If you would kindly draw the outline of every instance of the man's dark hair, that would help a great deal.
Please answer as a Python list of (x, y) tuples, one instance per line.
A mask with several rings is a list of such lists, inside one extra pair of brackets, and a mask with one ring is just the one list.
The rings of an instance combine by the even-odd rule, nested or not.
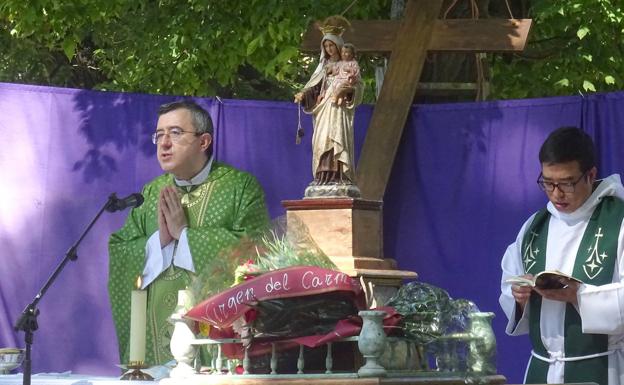
[(542, 164), (554, 164), (578, 161), (582, 173), (589, 171), (595, 164), (595, 153), (593, 141), (589, 135), (577, 127), (561, 127), (552, 132), (545, 141), (541, 147), (539, 154), (539, 159)]
[(178, 109), (186, 109), (191, 112), (192, 120), (197, 133), (203, 134), (204, 133), (208, 133), (213, 137), (213, 125), (212, 120), (208, 112), (195, 102), (188, 100), (184, 100), (180, 101), (177, 101), (161, 105), (158, 111), (158, 116), (159, 116)]

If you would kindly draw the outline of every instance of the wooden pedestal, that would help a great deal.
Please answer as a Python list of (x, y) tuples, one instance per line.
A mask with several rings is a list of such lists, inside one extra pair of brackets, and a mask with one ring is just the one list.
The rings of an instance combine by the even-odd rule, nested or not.
[(304, 225), (319, 248), (342, 270), (352, 272), (359, 269), (369, 269), (392, 270), (396, 267), (393, 260), (386, 260), (382, 258), (383, 252), (381, 202), (351, 199), (305, 199), (284, 201), (282, 203), (287, 210), (287, 220), (289, 224), (293, 221), (298, 221)]
[(292, 223), (303, 224), (317, 245), (332, 261), (339, 269), (353, 277), (360, 277), (371, 299), (370, 306), (379, 305), (392, 295), (405, 279), (413, 279), (417, 277), (415, 272), (396, 270), (396, 261), (383, 257), (383, 225), (382, 202), (349, 198), (319, 198), (317, 199), (289, 200), (281, 201), (287, 212), (287, 231), (290, 231)]

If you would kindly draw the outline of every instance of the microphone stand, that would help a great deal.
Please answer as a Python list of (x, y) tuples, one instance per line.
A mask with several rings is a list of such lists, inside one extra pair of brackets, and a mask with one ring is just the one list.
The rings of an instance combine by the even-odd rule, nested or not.
[(110, 209), (118, 199), (114, 193), (109, 196), (107, 201), (90, 223), (79, 238), (69, 249), (61, 262), (56, 268), (33, 300), (23, 311), (19, 319), (14, 326), (15, 331), (25, 331), (25, 356), (23, 364), (23, 385), (31, 385), (32, 366), (31, 355), (31, 349), (34, 331), (38, 329), (37, 317), (39, 314), (39, 309), (37, 309), (37, 305), (43, 296), (54, 282), (69, 260), (74, 261), (78, 258), (76, 250), (81, 242), (104, 211)]

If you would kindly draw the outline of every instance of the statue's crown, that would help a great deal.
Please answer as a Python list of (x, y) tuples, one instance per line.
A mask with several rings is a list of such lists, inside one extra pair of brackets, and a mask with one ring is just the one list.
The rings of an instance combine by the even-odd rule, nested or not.
[(331, 34), (339, 36), (343, 34), (345, 30), (350, 29), (351, 25), (347, 19), (342, 16), (338, 15), (334, 15), (326, 18), (322, 23), (318, 23), (318, 27), (320, 31), (324, 34)]

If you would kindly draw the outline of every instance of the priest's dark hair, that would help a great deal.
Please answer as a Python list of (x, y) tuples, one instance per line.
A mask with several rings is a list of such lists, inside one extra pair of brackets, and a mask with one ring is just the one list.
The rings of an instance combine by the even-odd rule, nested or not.
[(198, 134), (208, 133), (213, 137), (213, 125), (211, 117), (205, 109), (195, 102), (191, 100), (181, 100), (164, 104), (159, 107), (158, 116), (160, 116), (166, 113), (179, 109), (186, 109), (190, 111), (192, 116), (193, 124)]
[(210, 145), (206, 151), (208, 158), (212, 155), (213, 148), (214, 134), (213, 122), (209, 114), (205, 109), (195, 102), (191, 100), (180, 100), (161, 105), (158, 110), (158, 117), (169, 112), (180, 109), (186, 109), (190, 111), (193, 124), (197, 133), (200, 134), (208, 133), (212, 138)]
[(575, 127), (560, 127), (552, 132), (542, 145), (539, 154), (539, 159), (542, 164), (554, 164), (578, 161), (582, 173), (586, 172), (595, 166), (595, 151), (593, 141), (589, 135), (579, 128)]

